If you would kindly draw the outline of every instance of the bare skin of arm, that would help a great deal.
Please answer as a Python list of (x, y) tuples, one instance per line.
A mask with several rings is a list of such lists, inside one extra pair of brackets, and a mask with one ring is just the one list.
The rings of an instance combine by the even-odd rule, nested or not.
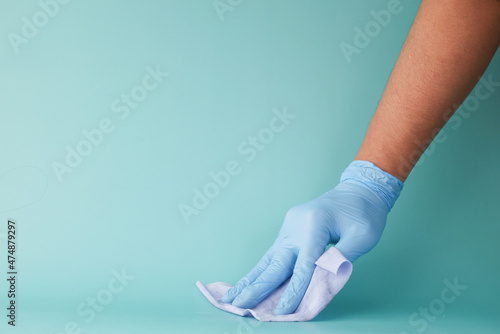
[(419, 11), (388, 82), (381, 100), (373, 117), (364, 140), (355, 160), (367, 160), (404, 182), (422, 153), (422, 145), (427, 146), (475, 86), (480, 77), (484, 72), (500, 44), (500, 1), (492, 0), (423, 0)]
[(355, 159), (368, 161), (380, 167), (375, 169), (369, 162), (354, 163), (346, 169), (347, 174), (338, 186), (315, 199), (294, 207), (288, 211), (281, 229), (275, 242), (254, 268), (224, 295), (222, 301), (241, 308), (253, 308), (290, 277), (290, 281), (275, 310), (274, 315), (290, 314), (295, 311), (304, 296), (313, 275), (316, 260), (325, 252), (325, 247), (330, 243), (335, 243), (335, 248), (352, 262), (369, 251), (378, 243), (386, 223), (386, 218), (402, 188), (401, 184), (378, 168), (404, 181), (422, 153), (421, 144), (431, 140), (444, 125), (453, 112), (448, 111), (466, 98), (487, 66), (497, 49), (500, 41), (500, 2), (493, 0), (424, 0), (403, 48), (369, 128), (363, 143)]

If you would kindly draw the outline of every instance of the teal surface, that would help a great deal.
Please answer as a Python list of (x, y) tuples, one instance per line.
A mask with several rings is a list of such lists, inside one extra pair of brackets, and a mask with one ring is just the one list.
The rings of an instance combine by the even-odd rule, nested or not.
[[(487, 99), (470, 98), (445, 128), (440, 142), (431, 146), (406, 183), (403, 193), (389, 216), (387, 228), (378, 247), (354, 263), (354, 273), (344, 289), (315, 320), (307, 323), (262, 323), (225, 313), (212, 306), (195, 287), (196, 280), (235, 282), (250, 270), (273, 242), (287, 210), (336, 186), (342, 170), (353, 160), (416, 13), (419, 1), (246, 1), (213, 0), (123, 1), (0, 1), (0, 224), (0, 277), (1, 333), (443, 333), (500, 333), (499, 243), (500, 229), (500, 88), (493, 85)], [(16, 327), (8, 326), (7, 219), (16, 221)], [(484, 77), (500, 83), (500, 58), (497, 54)], [(372, 12), (389, 8), (393, 11), (390, 22), (377, 23)], [(371, 35), (361, 43), (358, 29)], [(453, 293), (448, 287), (456, 281), (461, 287)], [(289, 119), (274, 120), (286, 111)]]

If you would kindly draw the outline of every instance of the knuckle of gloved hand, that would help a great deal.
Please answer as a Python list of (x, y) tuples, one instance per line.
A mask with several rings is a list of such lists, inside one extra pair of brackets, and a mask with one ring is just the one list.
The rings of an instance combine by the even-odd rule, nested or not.
[(303, 210), (301, 207), (302, 206), (295, 206), (291, 208), (290, 208), (287, 212), (285, 216), (285, 220), (290, 219), (292, 219), (300, 215)]
[(303, 214), (301, 218), (301, 225), (303, 230), (306, 234), (321, 230), (325, 227), (325, 222), (327, 222), (329, 218), (328, 213), (322, 208), (315, 207), (313, 208), (308, 208)]
[(307, 205), (303, 204), (304, 205), (300, 205), (290, 208), (287, 213), (286, 219), (291, 219), (300, 220), (304, 222), (311, 222), (315, 221), (324, 217), (324, 213), (321, 207), (311, 205)]

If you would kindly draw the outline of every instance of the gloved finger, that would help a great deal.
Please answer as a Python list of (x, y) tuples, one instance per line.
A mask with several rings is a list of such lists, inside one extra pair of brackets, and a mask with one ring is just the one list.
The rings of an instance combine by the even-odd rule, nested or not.
[(293, 272), (292, 276), (288, 285), (281, 297), (279, 302), (274, 312), (275, 315), (281, 315), (293, 313), (300, 303), (309, 285), (316, 266), (315, 263), (320, 255), (314, 256), (307, 252), (300, 251)]
[(364, 241), (362, 237), (352, 236), (347, 235), (343, 236), (335, 246), (344, 256), (348, 261), (353, 262), (362, 255), (366, 253), (366, 247)]
[(232, 303), (233, 301), (242, 291), (244, 289), (256, 280), (264, 271), (268, 267), (275, 252), (275, 248), (271, 247), (252, 270), (235, 284), (235, 285), (228, 290), (221, 300), (224, 303)]
[(272, 259), (271, 263), (263, 273), (251, 284), (247, 287), (236, 297), (232, 303), (234, 305), (241, 308), (251, 308), (258, 304), (287, 279), (292, 273), (295, 261), (296, 261), (296, 252), (291, 249), (279, 249)]

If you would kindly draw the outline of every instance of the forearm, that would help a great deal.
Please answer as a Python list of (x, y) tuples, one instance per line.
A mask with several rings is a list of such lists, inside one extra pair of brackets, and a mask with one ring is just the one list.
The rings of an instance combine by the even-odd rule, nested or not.
[(427, 146), (471, 91), (479, 78), (484, 72), (500, 43), (500, 1), (492, 0), (424, 0), (394, 68), (361, 147), (355, 159), (370, 161), (385, 171), (404, 181)]

